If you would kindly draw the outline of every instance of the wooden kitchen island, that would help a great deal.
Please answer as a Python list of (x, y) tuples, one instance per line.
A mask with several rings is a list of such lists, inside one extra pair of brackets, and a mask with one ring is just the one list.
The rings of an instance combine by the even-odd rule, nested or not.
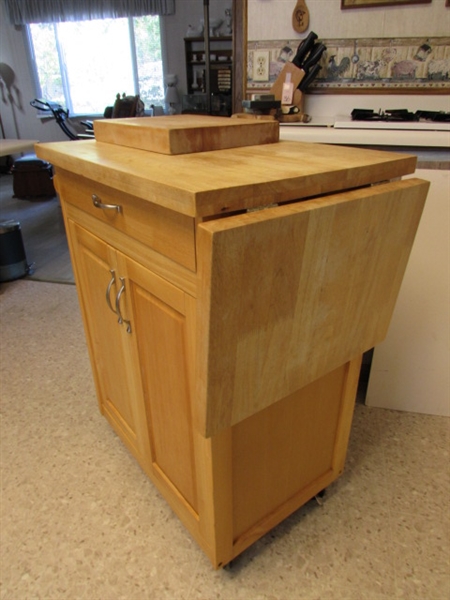
[(337, 478), (343, 471), (362, 355), (385, 337), (428, 190), (427, 181), (400, 178), (415, 171), (415, 156), (306, 143), (270, 141), (249, 146), (178, 154), (160, 153), (146, 149), (154, 127), (179, 128), (190, 116), (125, 120), (146, 134), (121, 136), (118, 119), (108, 140), (97, 130), (96, 140), (37, 144), (37, 155), (54, 164), (98, 396), (100, 409), (216, 567), (224, 565)]

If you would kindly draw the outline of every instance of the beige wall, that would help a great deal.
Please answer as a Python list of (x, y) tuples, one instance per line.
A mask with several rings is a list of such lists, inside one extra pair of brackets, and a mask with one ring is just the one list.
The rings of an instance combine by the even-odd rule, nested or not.
[[(313, 29), (323, 39), (378, 37), (430, 37), (449, 36), (450, 28), (450, 8), (445, 8), (445, 0), (434, 0), (429, 4), (425, 4), (344, 10), (340, 8), (341, 0), (306, 0), (310, 15), (310, 25), (308, 31), (301, 35), (294, 32), (291, 23), (292, 13), (295, 6), (295, 0), (248, 0), (248, 41), (267, 40), (300, 39)], [(363, 108), (367, 107), (376, 109), (397, 108), (441, 110), (450, 111), (450, 96), (436, 95), (379, 95), (311, 94), (306, 96), (305, 110), (310, 114), (332, 116), (340, 114), (349, 114), (355, 106)]]
[[(383, 37), (448, 36), (450, 29), (450, 8), (445, 8), (445, 0), (434, 0), (429, 4), (425, 4), (344, 10), (340, 8), (341, 0), (306, 0), (310, 15), (310, 28), (324, 38)], [(295, 4), (295, 0), (248, 0), (248, 40), (269, 39), (291, 39), (302, 36), (294, 32), (291, 25), (291, 18)]]

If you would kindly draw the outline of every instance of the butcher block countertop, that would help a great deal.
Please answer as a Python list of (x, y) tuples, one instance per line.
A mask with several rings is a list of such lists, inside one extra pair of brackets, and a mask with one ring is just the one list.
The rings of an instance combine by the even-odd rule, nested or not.
[(284, 141), (262, 145), (170, 156), (93, 140), (77, 141), (37, 144), (35, 149), (38, 156), (63, 169), (192, 217), (200, 217), (262, 206), (366, 185), (375, 182), (393, 179), (415, 171), (417, 157), (382, 151), (372, 150), (363, 151), (353, 148), (303, 142)]

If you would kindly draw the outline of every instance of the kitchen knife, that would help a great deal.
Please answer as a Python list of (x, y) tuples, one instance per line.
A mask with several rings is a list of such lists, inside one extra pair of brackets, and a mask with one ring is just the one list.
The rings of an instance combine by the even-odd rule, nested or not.
[(318, 63), (326, 49), (326, 46), (322, 43), (316, 43), (313, 47), (301, 66), (301, 68), (305, 73), (305, 75), (301, 81), (298, 87), (299, 91), (305, 92), (308, 87), (317, 76), (322, 67)]
[(307, 55), (313, 47), (315, 42), (318, 38), (317, 34), (311, 31), (305, 39), (301, 41), (298, 47), (297, 52), (292, 62), (296, 67), (301, 68), (303, 61)]
[(319, 62), (323, 54), (327, 47), (322, 43), (316, 43), (312, 48), (309, 54), (306, 59), (305, 58), (300, 68), (302, 68), (308, 74), (309, 69), (313, 66)]
[(301, 92), (305, 92), (314, 79), (316, 78), (318, 74), (321, 69), (321, 66), (317, 64), (316, 63), (302, 80), (299, 85), (298, 88)]

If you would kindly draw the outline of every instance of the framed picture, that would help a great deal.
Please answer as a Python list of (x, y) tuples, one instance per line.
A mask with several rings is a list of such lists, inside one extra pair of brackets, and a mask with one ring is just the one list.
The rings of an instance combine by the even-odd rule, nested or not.
[[(420, 4), (429, 4), (433, 0), (341, 0), (341, 9), (350, 9), (370, 7), (396, 6), (397, 5)], [(446, 0), (448, 4), (449, 0)]]

